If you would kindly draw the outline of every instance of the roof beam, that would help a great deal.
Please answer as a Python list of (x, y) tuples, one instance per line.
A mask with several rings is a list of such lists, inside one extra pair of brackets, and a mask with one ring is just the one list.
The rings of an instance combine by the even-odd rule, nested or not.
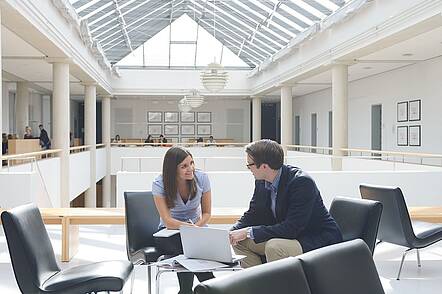
[(131, 53), (133, 50), (130, 38), (127, 31), (126, 27), (126, 23), (120, 9), (118, 2), (118, 0), (113, 0), (114, 5), (117, 16), (121, 31), (122, 31), (127, 47), (130, 49)]
[[(226, 31), (231, 39), (240, 44), (246, 34), (245, 32), (241, 31), (241, 35), (239, 32), (234, 31), (232, 27), (226, 27), (227, 23), (222, 20), (218, 21), (218, 28), (221, 28), (220, 27)], [(255, 51), (259, 55), (262, 60), (266, 58), (275, 52), (277, 51), (266, 44), (261, 44), (265, 47), (258, 47), (256, 44), (247, 42), (250, 44), (250, 50)], [(201, 17), (198, 22), (205, 22), (207, 25), (205, 29), (210, 33), (213, 29), (213, 27), (208, 18), (207, 22)], [(222, 30), (218, 29), (218, 36), (220, 32), (226, 35)], [(195, 9), (194, 8), (190, 6), (191, 9)], [(198, 10), (197, 13), (201, 13)]]

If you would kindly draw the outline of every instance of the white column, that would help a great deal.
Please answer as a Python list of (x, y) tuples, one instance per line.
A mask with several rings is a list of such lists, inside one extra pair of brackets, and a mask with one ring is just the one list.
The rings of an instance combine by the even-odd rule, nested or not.
[[(343, 148), (348, 148), (348, 65), (342, 64), (337, 64), (332, 67), (332, 139), (333, 155), (338, 156), (342, 156), (346, 154), (338, 149)], [(341, 158), (335, 158), (332, 162), (332, 166), (333, 170), (342, 170), (342, 162)]]
[(85, 84), (85, 99), (84, 108), (85, 120), (84, 124), (85, 128), (85, 145), (90, 145), (89, 152), (90, 150), (90, 188), (86, 191), (85, 196), (85, 207), (96, 207), (96, 88), (95, 84)]
[(69, 102), (70, 98), (69, 93), (69, 64), (67, 60), (63, 61), (62, 60), (53, 63), (53, 149), (62, 149), (61, 153), (59, 153), (60, 159), (60, 207), (70, 207), (69, 171), (69, 158), (70, 150), (69, 152), (70, 144), (69, 131), (70, 113)]
[[(2, 130), (3, 129), (2, 124), (3, 119), (2, 103), (0, 103), (0, 130)], [(3, 69), (2, 68), (2, 57), (1, 46), (2, 48), (1, 39), (1, 28), (0, 31), (0, 69)], [(1, 172), (3, 162), (1, 156), (2, 158), (2, 153), (0, 153), (0, 170)], [(2, 81), (2, 71), (0, 70), (0, 81)], [(0, 11), (0, 24), (1, 22), (1, 9)], [(4, 90), (0, 89), (0, 93), (3, 93), (3, 91)], [(1, 87), (4, 85), (0, 84), (0, 88)], [(8, 96), (8, 102), (9, 100), (9, 94)], [(9, 111), (9, 108), (6, 110)]]
[(283, 147), (286, 154), (287, 149), (286, 146), (293, 144), (292, 136), (293, 136), (292, 132), (293, 126), (292, 128), (293, 123), (292, 100), (292, 86), (283, 86), (281, 89), (281, 144)]
[(261, 139), (261, 98), (259, 97), (253, 97), (252, 102), (252, 141), (257, 141)]
[(43, 124), (43, 126), (48, 133), (49, 137), (52, 138), (52, 133), (51, 128), (52, 130), (51, 115), (51, 103), (52, 97), (49, 95), (43, 95), (42, 98), (42, 120), (41, 124)]
[(16, 130), (18, 138), (23, 139), (25, 130), (25, 127), (29, 125), (29, 90), (27, 82), (17, 82), (16, 99)]
[(110, 100), (111, 102), (110, 96), (104, 96), (102, 99), (102, 143), (105, 144), (106, 160), (106, 172), (105, 176), (102, 181), (103, 185), (102, 194), (103, 203), (103, 207), (111, 207), (111, 150), (110, 146), (111, 138), (110, 131), (111, 121)]
[(1, 116), (2, 114), (2, 122), (0, 122), (2, 125), (2, 132), (8, 134), (10, 133), (9, 126), (9, 106), (10, 102), (9, 95), (9, 85), (7, 82), (3, 82), (2, 85), (2, 105), (0, 106), (2, 110), (0, 114)]

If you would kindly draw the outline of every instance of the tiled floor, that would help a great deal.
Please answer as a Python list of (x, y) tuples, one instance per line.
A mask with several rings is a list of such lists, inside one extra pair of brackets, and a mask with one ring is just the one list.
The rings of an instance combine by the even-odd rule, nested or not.
[[(417, 268), (416, 255), (413, 251), (408, 254), (402, 272), (400, 282), (395, 279), (402, 254), (404, 248), (387, 244), (382, 244), (377, 247), (375, 257), (377, 268), (386, 293), (415, 294), (431, 294), (442, 293), (442, 242), (441, 242), (421, 251), (422, 268)], [(67, 264), (61, 264), (62, 268), (89, 262), (114, 259), (126, 259), (125, 246), (125, 232), (123, 226), (80, 226), (80, 250), (73, 260)], [(17, 287), (11, 266), (4, 233), (0, 230), (0, 294), (11, 294), (20, 293)], [(161, 289), (161, 294), (176, 294), (178, 290), (178, 285), (175, 274), (170, 273), (162, 274)], [(146, 271), (144, 267), (137, 267), (133, 293), (147, 293)], [(60, 239), (61, 233), (59, 226), (47, 226), (57, 257), (59, 257), (61, 245)], [(124, 292), (129, 294), (129, 282)], [(218, 276), (232, 273), (217, 273)]]

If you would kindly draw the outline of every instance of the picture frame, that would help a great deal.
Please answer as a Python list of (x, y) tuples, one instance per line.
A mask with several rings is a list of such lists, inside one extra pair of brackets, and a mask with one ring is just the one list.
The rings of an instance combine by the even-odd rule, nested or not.
[(408, 102), (406, 101), (402, 102), (398, 102), (397, 105), (397, 122), (404, 122), (408, 121)]
[(167, 123), (178, 123), (179, 119), (179, 113), (177, 112), (164, 112), (164, 122)]
[(195, 125), (191, 124), (181, 124), (181, 135), (195, 135)]
[(148, 123), (161, 123), (162, 121), (162, 112), (154, 111), (156, 112), (150, 111), (149, 111), (147, 115), (147, 119)]
[(409, 146), (421, 146), (421, 125), (412, 125), (414, 126), (409, 126)]
[(164, 127), (164, 135), (178, 135), (179, 133), (179, 125), (177, 124), (165, 124)]
[(211, 123), (211, 112), (198, 112), (197, 115), (197, 122), (200, 123)]
[(161, 135), (162, 133), (162, 125), (160, 124), (149, 124), (148, 127), (148, 134), (153, 135)]
[(201, 135), (205, 136), (207, 135), (211, 135), (211, 125), (205, 124), (200, 124), (198, 125), (197, 126), (197, 135)]
[(408, 126), (398, 126), (397, 129), (397, 146), (408, 146)]
[(413, 100), (409, 101), (409, 116), (408, 114), (409, 121), (420, 121), (421, 119), (421, 100), (419, 99), (415, 100)]
[(179, 138), (177, 137), (167, 137), (168, 143), (179, 143)]
[(180, 117), (181, 115), (181, 122), (184, 123), (194, 123), (195, 121), (195, 112), (181, 112)]

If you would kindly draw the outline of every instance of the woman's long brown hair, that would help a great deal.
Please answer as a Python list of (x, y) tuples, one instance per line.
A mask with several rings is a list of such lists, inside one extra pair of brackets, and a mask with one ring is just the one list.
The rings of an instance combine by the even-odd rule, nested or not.
[[(189, 151), (184, 148), (177, 146), (172, 147), (166, 152), (163, 163), (163, 169), (162, 174), (167, 206), (169, 209), (175, 207), (175, 201), (177, 194), (177, 170), (178, 166), (185, 158), (189, 156), (193, 157)], [(196, 187), (196, 181), (195, 176), (192, 180), (188, 180), (187, 183), (190, 193), (190, 199), (193, 199), (196, 195), (197, 188)]]

